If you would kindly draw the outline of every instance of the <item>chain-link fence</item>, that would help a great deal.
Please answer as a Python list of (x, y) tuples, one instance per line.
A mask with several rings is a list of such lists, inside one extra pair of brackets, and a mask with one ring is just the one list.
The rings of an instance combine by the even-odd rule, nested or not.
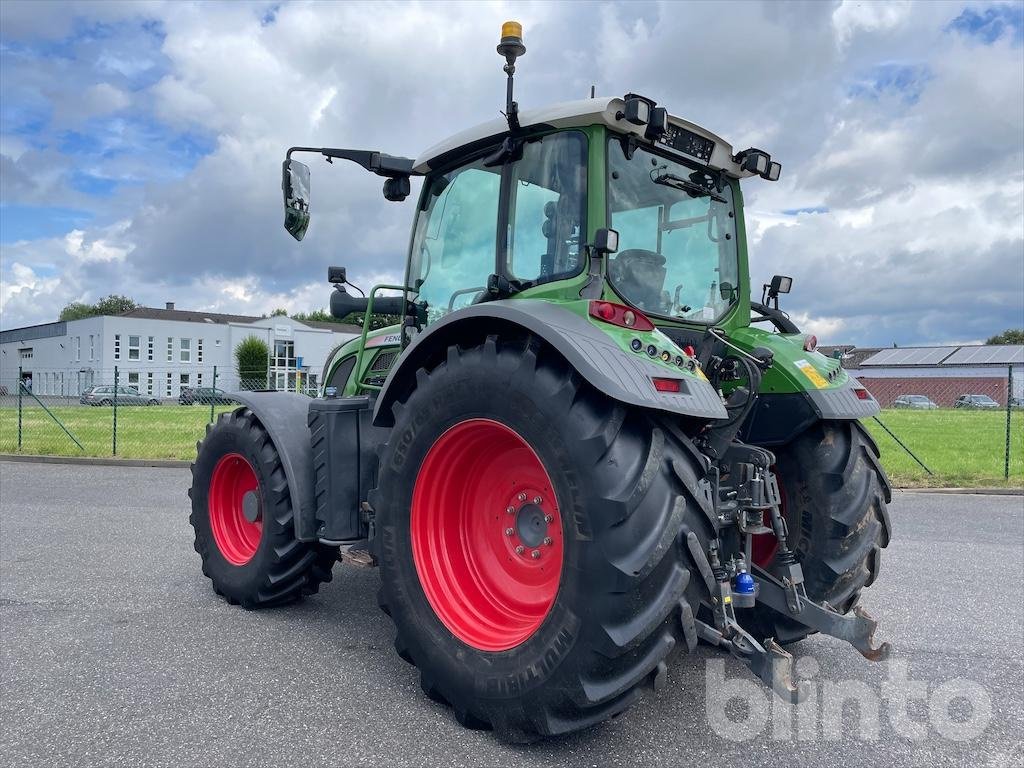
[(155, 368), (138, 369), (27, 371), (21, 368), (16, 374), (0, 377), (0, 452), (72, 456), (111, 456), (148, 459), (188, 459), (194, 457), (195, 445), (217, 414), (238, 406), (229, 393), (236, 391), (279, 388), (315, 395), (315, 389), (305, 382), (300, 371), (280, 376), (275, 372), (245, 372), (211, 366), (187, 370)]
[[(235, 407), (230, 391), (277, 388), (317, 394), (299, 371), (240, 372), (216, 368), (134, 369), (118, 368), (100, 371), (71, 370), (28, 373), (24, 370), (0, 380), (0, 453), (17, 453), (157, 459), (191, 459), (196, 444), (218, 413)], [(984, 377), (880, 378), (861, 375), (861, 379), (884, 408), (879, 417), (864, 422), (881, 447), (883, 463), (897, 486), (1024, 486), (1024, 378), (1007, 367)]]

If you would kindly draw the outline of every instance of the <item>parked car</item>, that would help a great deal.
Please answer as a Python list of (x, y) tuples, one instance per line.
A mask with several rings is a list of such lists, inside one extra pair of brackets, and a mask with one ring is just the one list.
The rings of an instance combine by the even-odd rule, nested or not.
[[(113, 406), (115, 398), (115, 385), (98, 385), (84, 390), (80, 397), (80, 403), (85, 405), (100, 406)], [(117, 386), (116, 391), (116, 398), (118, 406), (137, 406), (160, 405), (160, 400), (154, 397), (142, 395), (135, 387)]]
[(1010, 400), (1010, 407), (1013, 409), (1024, 409), (1024, 397), (1011, 397)]
[(932, 401), (927, 396), (921, 395), (901, 395), (894, 400), (892, 407), (895, 408), (918, 409), (930, 410), (938, 408), (938, 405)]
[(182, 387), (178, 399), (179, 404), (184, 405), (189, 405), (198, 403), (203, 404), (224, 404), (231, 405), (237, 402), (228, 396), (224, 390), (212, 387)]
[(997, 409), (1001, 408), (1000, 404), (987, 395), (973, 394), (963, 394), (954, 403), (954, 408), (975, 409)]

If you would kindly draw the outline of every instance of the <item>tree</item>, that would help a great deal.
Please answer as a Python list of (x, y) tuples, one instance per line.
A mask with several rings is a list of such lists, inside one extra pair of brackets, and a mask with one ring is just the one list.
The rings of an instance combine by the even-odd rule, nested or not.
[(64, 307), (60, 313), (58, 319), (63, 321), (80, 319), (94, 316), (117, 315), (137, 308), (138, 304), (130, 298), (120, 295), (112, 294), (90, 305), (82, 302), (73, 302)]
[(64, 307), (60, 313), (58, 319), (62, 321), (70, 321), (94, 316), (94, 306), (79, 302), (72, 302)]
[(288, 316), (287, 309), (283, 308), (275, 308), (270, 314), (271, 317), (282, 316)]
[(1024, 344), (1024, 329), (1007, 329), (1001, 333), (989, 338), (986, 343), (992, 345), (1007, 345), (1011, 344), (1016, 345)]
[(260, 389), (267, 386), (269, 351), (267, 344), (257, 336), (247, 336), (234, 350), (240, 382), (240, 390)]

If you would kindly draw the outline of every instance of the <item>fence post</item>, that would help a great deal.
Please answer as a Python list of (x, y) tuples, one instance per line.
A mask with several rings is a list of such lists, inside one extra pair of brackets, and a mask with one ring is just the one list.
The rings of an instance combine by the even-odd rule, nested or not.
[(217, 368), (215, 364), (213, 367), (213, 378), (211, 399), (210, 406), (210, 423), (212, 424), (214, 420), (214, 406), (216, 399)]
[(118, 366), (115, 365), (114, 370), (114, 384), (113, 407), (113, 432), (112, 455), (117, 456), (117, 415), (118, 397), (119, 375)]
[(18, 405), (17, 409), (18, 413), (18, 451), (21, 452), (22, 448), (22, 391), (24, 386), (23, 373), (23, 368), (19, 364), (18, 373), (17, 389), (18, 393)]
[(1008, 371), (1006, 417), (1005, 446), (1004, 473), (1004, 480), (1009, 480), (1010, 462), (1011, 436), (1011, 423), (1013, 388), (1013, 367), (1009, 364)]

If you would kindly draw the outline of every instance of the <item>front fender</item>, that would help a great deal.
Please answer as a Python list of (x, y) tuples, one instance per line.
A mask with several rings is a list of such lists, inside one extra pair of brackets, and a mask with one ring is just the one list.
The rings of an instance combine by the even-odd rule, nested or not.
[[(561, 354), (572, 367), (593, 387), (614, 400), (630, 405), (708, 420), (726, 419), (727, 414), (720, 396), (703, 376), (676, 372), (685, 384), (680, 394), (655, 391), (651, 378), (667, 376), (666, 368), (655, 363), (642, 354), (624, 351), (612, 338), (584, 316), (551, 302), (525, 299), (495, 301), (471, 306), (448, 315), (418, 334), (388, 375), (374, 410), (374, 426), (393, 427), (392, 406), (406, 384), (418, 369), (443, 356), (448, 346), (468, 338), (479, 339), (490, 333), (527, 331), (541, 339)], [(659, 334), (665, 345), (672, 343)]]
[(315, 527), (315, 500), (312, 455), (308, 417), (311, 399), (307, 396), (291, 392), (263, 391), (230, 392), (230, 397), (248, 408), (268, 433), (280, 457), (287, 481), (293, 512), (296, 538), (303, 541), (312, 541), (317, 539)]

